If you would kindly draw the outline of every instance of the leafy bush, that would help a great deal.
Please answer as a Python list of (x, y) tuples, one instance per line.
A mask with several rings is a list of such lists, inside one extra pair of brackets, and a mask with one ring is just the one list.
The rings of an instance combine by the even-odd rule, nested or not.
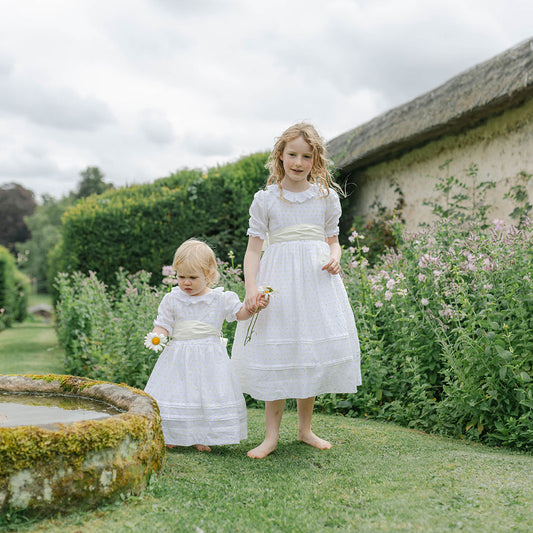
[(15, 262), (13, 257), (6, 247), (0, 246), (0, 330), (11, 325), (14, 319), (15, 296), (14, 289), (14, 280)]
[(28, 315), (28, 303), (32, 288), (30, 278), (17, 269), (16, 268), (14, 275), (14, 289), (15, 295), (14, 318), (15, 322), (22, 322)]
[(246, 240), (244, 236), (248, 221), (248, 210), (254, 193), (265, 184), (268, 175), (265, 168), (266, 154), (254, 154), (233, 163), (211, 169), (205, 174), (198, 170), (184, 170), (149, 185), (134, 186), (83, 199), (64, 214), (61, 240), (51, 254), (52, 269), (58, 272), (95, 272), (100, 280), (108, 285), (114, 285), (119, 267), (133, 273), (142, 270), (154, 273), (155, 284), (161, 281), (160, 268), (174, 252), (177, 244), (193, 236), (204, 239), (213, 246), (218, 256), (227, 261), (230, 249), (240, 258), (244, 255)]
[(53, 278), (49, 278), (47, 274), (49, 263), (48, 255), (60, 239), (61, 217), (68, 207), (72, 206), (75, 200), (71, 195), (58, 200), (44, 195), (42, 205), (37, 206), (34, 213), (24, 219), (31, 233), (31, 238), (23, 243), (17, 243), (16, 248), (18, 252), (18, 264), (21, 271), (32, 279), (37, 292), (50, 293), (53, 285)]
[(31, 287), (29, 279), (16, 268), (15, 259), (6, 247), (0, 246), (0, 331), (5, 328), (11, 326), (14, 321), (23, 321), (27, 314), (27, 303)]
[[(440, 180), (439, 188), (444, 194), (444, 204), (432, 204), (437, 222), (415, 233), (403, 232), (389, 251), (372, 266), (366, 258), (370, 251), (365, 237), (354, 230), (343, 253), (344, 282), (353, 308), (361, 343), (363, 383), (356, 394), (329, 394), (317, 398), (316, 409), (324, 412), (389, 420), (418, 429), (529, 450), (533, 448), (533, 279), (531, 271), (533, 256), (533, 225), (527, 216), (529, 201), (520, 189), (522, 206), (515, 218), (519, 225), (514, 226), (499, 220), (488, 222), (489, 207), (484, 200), (491, 183), (477, 181), (477, 168), (468, 170), (469, 186), (452, 177)], [(120, 289), (111, 291), (92, 274), (61, 275), (58, 281), (60, 299), (58, 305), (59, 333), (67, 352), (69, 371), (143, 387), (157, 356), (142, 347), (142, 337), (150, 328), (165, 286), (150, 287), (146, 272), (131, 276), (120, 270), (115, 285)], [(231, 263), (221, 262), (222, 282), (226, 288), (243, 296), (242, 272)], [(235, 326), (234, 322), (224, 326), (224, 335), (232, 340)], [(401, 227), (389, 219), (386, 226), (397, 236)]]
[[(120, 268), (115, 285), (111, 289), (100, 281), (94, 273), (84, 274), (79, 272), (58, 275), (56, 283), (59, 296), (56, 306), (58, 338), (65, 350), (65, 368), (68, 373), (115, 382), (123, 383), (143, 389), (159, 355), (143, 347), (143, 340), (146, 333), (152, 330), (160, 301), (173, 284), (172, 278), (165, 278), (165, 284), (155, 287), (149, 284), (150, 274), (143, 270), (133, 275)], [(229, 290), (237, 290), (242, 297), (243, 290), (240, 281), (240, 270), (220, 261), (221, 283)], [(232, 340), (236, 323), (224, 324), (223, 335)], [(227, 348), (231, 351), (231, 340)]]
[[(533, 226), (527, 217), (522, 217), (520, 229), (496, 219), (491, 226), (487, 221), (488, 208), (484, 202), (484, 193), (492, 184), (474, 182), (471, 189), (452, 177), (439, 182), (447, 203), (435, 207), (434, 213), (440, 216), (434, 225), (414, 234), (405, 233), (397, 251), (389, 251), (373, 269), (364, 256), (367, 251), (362, 236), (355, 231), (352, 235), (353, 246), (345, 251), (346, 283), (358, 325), (362, 348), (363, 385), (358, 394), (320, 398), (316, 406), (324, 411), (386, 419), (424, 430), (462, 436), (492, 444), (503, 444), (531, 450), (533, 441), (533, 281), (531, 271), (533, 251)], [(471, 178), (478, 176), (474, 167), (468, 171)], [(472, 189), (476, 192), (474, 203)]]

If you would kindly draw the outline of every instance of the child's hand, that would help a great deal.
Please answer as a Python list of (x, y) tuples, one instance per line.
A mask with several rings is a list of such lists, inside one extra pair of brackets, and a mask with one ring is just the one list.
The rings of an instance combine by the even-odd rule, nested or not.
[(269, 302), (269, 296), (264, 293), (258, 293), (257, 299), (256, 302), (256, 308), (258, 313), (261, 309), (265, 309), (268, 306)]
[(248, 313), (255, 313), (258, 304), (257, 301), (260, 296), (260, 294), (257, 289), (253, 290), (247, 290), (245, 297), (244, 303), (244, 307)]
[(333, 275), (340, 273), (341, 269), (340, 262), (333, 258), (331, 258), (328, 263), (325, 264), (322, 268), (322, 270), (326, 270), (328, 272)]

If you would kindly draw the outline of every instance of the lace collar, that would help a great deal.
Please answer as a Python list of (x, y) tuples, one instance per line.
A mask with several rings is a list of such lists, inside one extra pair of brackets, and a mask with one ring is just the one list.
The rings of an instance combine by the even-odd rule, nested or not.
[[(310, 199), (321, 196), (325, 195), (317, 184), (312, 183), (309, 188), (304, 191), (300, 192), (295, 192), (283, 189), (283, 198), (288, 201), (294, 203), (302, 203)], [(266, 188), (269, 193), (275, 195), (279, 197), (279, 186), (276, 184), (271, 184)]]
[(174, 287), (171, 292), (179, 301), (184, 303), (188, 305), (193, 305), (201, 303), (210, 303), (218, 294), (223, 292), (223, 287), (218, 287), (213, 289), (207, 293), (203, 295), (199, 296), (191, 296), (187, 294), (178, 287)]

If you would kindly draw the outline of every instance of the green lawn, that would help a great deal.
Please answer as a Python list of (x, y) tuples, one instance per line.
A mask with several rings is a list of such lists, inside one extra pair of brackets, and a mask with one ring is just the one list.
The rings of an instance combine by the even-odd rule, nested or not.
[(63, 356), (63, 350), (58, 343), (53, 324), (45, 322), (41, 319), (28, 318), (25, 322), (16, 324), (12, 327), (0, 332), (0, 374), (29, 373), (33, 374), (50, 373), (64, 373)]
[[(21, 516), (0, 519), (0, 529), (41, 532), (189, 532), (193, 533), (230, 532), (343, 532), (412, 531), (435, 532), (462, 531), (533, 532), (533, 456), (446, 438), (435, 437), (389, 424), (318, 414), (314, 415), (314, 430), (334, 443), (331, 450), (321, 452), (295, 441), (297, 417), (291, 410), (284, 415), (279, 449), (264, 460), (255, 461), (246, 457), (245, 451), (260, 442), (264, 430), (263, 411), (251, 409), (249, 413), (249, 439), (241, 445), (215, 448), (211, 454), (189, 449), (174, 449), (168, 453), (163, 471), (142, 494), (92, 511), (78, 512), (28, 522)], [(61, 355), (50, 324), (26, 323), (0, 333), (0, 372), (61, 372)]]
[(250, 409), (249, 414), (249, 440), (241, 445), (215, 448), (212, 453), (201, 453), (191, 449), (176, 449), (169, 452), (162, 473), (143, 494), (91, 511), (58, 516), (27, 524), (17, 519), (17, 531), (121, 533), (130, 531), (155, 532), (341, 532), (412, 531), (435, 532), (462, 531), (524, 532), (533, 530), (533, 457), (459, 441), (431, 436), (389, 424), (324, 415), (315, 415), (315, 431), (334, 442), (332, 450), (320, 452), (294, 440), (297, 420), (295, 412), (287, 412), (284, 417), (279, 450), (264, 460), (251, 460), (245, 456), (246, 449), (260, 441), (263, 430), (263, 411)]
[[(43, 318), (30, 316), (22, 323), (17, 323), (12, 327), (0, 332), (0, 374), (23, 374), (64, 373), (63, 357), (64, 353), (58, 342), (53, 325), (53, 321), (45, 322)], [(38, 294), (30, 297), (29, 306), (40, 304), (51, 304), (51, 296)]]

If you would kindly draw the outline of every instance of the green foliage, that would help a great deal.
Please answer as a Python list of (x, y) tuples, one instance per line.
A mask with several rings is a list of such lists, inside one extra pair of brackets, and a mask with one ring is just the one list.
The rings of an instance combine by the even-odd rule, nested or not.
[[(83, 199), (65, 213), (63, 218), (62, 239), (51, 254), (51, 270), (57, 272), (96, 272), (100, 280), (109, 285), (115, 285), (115, 274), (120, 267), (132, 273), (142, 270), (160, 273), (161, 265), (170, 263), (177, 246), (186, 239), (194, 236), (205, 240), (214, 247), (217, 256), (227, 260), (230, 249), (239, 257), (244, 257), (246, 242), (244, 234), (248, 219), (248, 210), (254, 193), (266, 183), (267, 172), (264, 166), (267, 154), (254, 154), (233, 163), (211, 169), (205, 174), (198, 170), (183, 170), (149, 185), (134, 186)], [(156, 273), (156, 283), (162, 279)]]
[(514, 202), (515, 207), (510, 215), (511, 218), (516, 221), (517, 227), (521, 228), (530, 216), (533, 206), (530, 201), (527, 187), (533, 176), (524, 172), (520, 172), (514, 179), (514, 183), (509, 190), (504, 196), (505, 199), (510, 199)]
[(26, 317), (28, 297), (31, 291), (31, 287), (29, 279), (16, 268), (15, 259), (11, 253), (4, 247), (0, 245), (0, 331), (16, 322), (22, 321)]
[[(110, 288), (100, 281), (93, 272), (88, 275), (78, 272), (71, 274), (60, 274), (57, 279), (58, 300), (56, 306), (58, 338), (65, 351), (65, 371), (71, 374), (131, 385), (143, 389), (158, 357), (156, 353), (145, 348), (143, 343), (145, 334), (152, 330), (160, 301), (169, 287), (162, 285), (156, 287), (149, 285), (150, 275), (144, 271), (129, 275), (121, 268), (117, 274), (117, 282)], [(225, 288), (242, 294), (241, 270), (220, 262), (221, 283)], [(224, 325), (222, 332), (226, 338), (233, 339), (236, 322)], [(231, 350), (231, 341), (227, 349)]]
[(61, 216), (76, 201), (71, 194), (58, 200), (47, 196), (43, 197), (43, 204), (37, 206), (35, 212), (24, 219), (31, 233), (31, 238), (23, 243), (16, 244), (19, 268), (32, 279), (38, 293), (51, 292), (54, 279), (48, 279), (48, 273), (50, 254), (60, 239)]
[[(485, 195), (491, 183), (477, 183), (477, 171), (474, 166), (467, 171), (467, 185), (454, 177), (441, 179), (438, 187), (445, 193), (444, 205), (434, 204), (435, 224), (414, 234), (406, 232), (395, 239), (395, 245), (372, 266), (368, 260), (367, 238), (354, 230), (343, 254), (344, 282), (355, 314), (362, 350), (363, 384), (356, 394), (323, 395), (317, 399), (316, 409), (323, 412), (390, 420), (421, 430), (465, 437), (483, 442), (531, 450), (533, 441), (533, 277), (530, 272), (533, 256), (533, 226), (527, 216), (522, 217), (520, 228), (498, 221), (488, 224)], [(62, 343), (69, 348), (69, 372), (143, 386), (153, 364), (142, 345), (142, 335), (151, 328), (159, 299), (155, 294), (165, 290), (147, 286), (147, 277), (141, 284), (121, 272), (116, 283), (122, 289), (114, 294), (92, 275), (75, 274), (59, 278), (61, 297), (59, 308)], [(225, 287), (243, 296), (242, 271), (224, 262), (221, 267)], [(194, 196), (195, 176), (175, 176), (185, 183)], [(224, 335), (232, 341), (235, 324), (224, 325)], [(397, 228), (389, 219), (386, 224), (397, 234)], [(140, 290), (134, 297), (132, 286)]]
[[(396, 251), (392, 250), (372, 269), (364, 257), (362, 236), (355, 232), (352, 236), (353, 246), (345, 251), (346, 283), (356, 318), (362, 346), (363, 385), (357, 394), (318, 399), (317, 407), (325, 411), (391, 420), (423, 430), (463, 436), (488, 443), (531, 449), (533, 441), (533, 281), (531, 273), (533, 254), (533, 226), (527, 217), (523, 219), (521, 229), (497, 220), (489, 227), (484, 193), (492, 185), (475, 183), (476, 174), (474, 166), (467, 172), (471, 182), (467, 185), (452, 177), (441, 180), (442, 190), (446, 193), (444, 205), (435, 206), (434, 212), (439, 217), (434, 225), (416, 234), (405, 234)], [(474, 191), (476, 200), (469, 195)]]
[(13, 257), (6, 247), (0, 246), (0, 330), (11, 325), (14, 322), (15, 310), (14, 273), (15, 269), (15, 262)]
[(27, 316), (28, 301), (32, 290), (31, 286), (31, 282), (29, 278), (19, 270), (15, 268), (14, 277), (15, 307), (14, 308), (14, 320), (17, 322), (22, 322)]
[(0, 244), (6, 247), (13, 253), (15, 249), (15, 243), (25, 242), (30, 236), (30, 232), (24, 221), (24, 217), (34, 212), (36, 205), (33, 192), (15, 183), (10, 183), (0, 186)]
[(93, 194), (101, 194), (107, 190), (112, 189), (114, 185), (103, 182), (104, 175), (98, 167), (93, 167), (89, 166), (84, 171), (80, 172), (81, 179), (78, 185), (78, 190), (73, 194), (74, 198), (78, 199), (87, 197)]
[(354, 218), (350, 233), (354, 232), (364, 234), (365, 236), (365, 247), (369, 249), (365, 253), (366, 260), (372, 265), (376, 264), (387, 250), (392, 249), (396, 249), (401, 240), (402, 226), (405, 222), (403, 218), (403, 211), (405, 204), (403, 192), (397, 183), (391, 183), (391, 187), (397, 195), (397, 199), (393, 208), (389, 210), (376, 198), (370, 207), (370, 214), (365, 218), (358, 216)]

